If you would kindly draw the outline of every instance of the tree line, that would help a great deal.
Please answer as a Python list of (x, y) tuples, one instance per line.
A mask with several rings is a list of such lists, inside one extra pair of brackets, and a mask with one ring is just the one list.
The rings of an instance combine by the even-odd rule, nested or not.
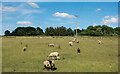
[(8, 30), (5, 31), (5, 36), (32, 36), (43, 35), (44, 33), (42, 29), (38, 27), (37, 28), (31, 27), (17, 27), (15, 30), (10, 33), (10, 31)]
[[(49, 36), (74, 36), (76, 32), (76, 29), (72, 30), (71, 28), (67, 28), (62, 26), (60, 27), (47, 27), (45, 30), (45, 32), (42, 31), (44, 30), (38, 27), (37, 28), (31, 27), (18, 27), (13, 31), (10, 33), (10, 31), (8, 30), (5, 31), (5, 36), (36, 36), (40, 35)], [(83, 36), (109, 36), (120, 35), (120, 27), (113, 28), (106, 25), (100, 26), (102, 25), (99, 25), (95, 26), (88, 26), (87, 29), (80, 29), (82, 30), (78, 29), (77, 30), (78, 35)]]

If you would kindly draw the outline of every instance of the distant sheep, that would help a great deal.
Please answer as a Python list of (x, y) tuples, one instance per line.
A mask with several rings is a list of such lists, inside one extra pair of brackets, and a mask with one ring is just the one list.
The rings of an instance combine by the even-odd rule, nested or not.
[(80, 53), (80, 48), (79, 49), (78, 47), (77, 52)]
[(74, 42), (75, 42), (75, 40), (71, 41)]
[(48, 61), (44, 61), (43, 64), (44, 66), (43, 71), (45, 69), (49, 70), (50, 68), (50, 62)]
[[(57, 52), (53, 52), (48, 55), (50, 56), (47, 56), (48, 61), (51, 56), (53, 60), (55, 58), (53, 57), (59, 57), (59, 53)], [(57, 58), (57, 59), (58, 59), (59, 58)]]
[(76, 42), (79, 43), (79, 41)]
[(98, 44), (101, 44), (102, 43), (99, 39), (98, 42)]
[(72, 46), (73, 46), (73, 42), (69, 42), (69, 45)]
[(26, 51), (26, 47), (25, 48), (24, 46), (23, 51)]
[(50, 46), (54, 47), (54, 44), (52, 43), (47, 45)]
[(72, 42), (76, 42), (76, 38), (75, 37), (72, 41)]

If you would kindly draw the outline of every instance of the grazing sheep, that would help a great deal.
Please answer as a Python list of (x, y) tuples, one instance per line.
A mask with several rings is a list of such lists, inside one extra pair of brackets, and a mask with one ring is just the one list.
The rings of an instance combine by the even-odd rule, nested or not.
[(74, 42), (75, 42), (75, 40), (71, 41)]
[[(49, 56), (47, 56), (47, 58), (48, 60), (51, 56), (53, 60), (54, 58), (55, 57), (59, 57), (59, 53), (57, 52), (52, 52), (52, 54), (51, 52)], [(58, 59), (59, 58), (57, 58), (57, 59)]]
[(50, 46), (54, 47), (54, 44), (52, 43), (47, 45)]
[(42, 37), (39, 38), (42, 39)]
[(54, 60), (50, 60), (49, 62), (51, 67), (51, 70), (55, 69), (55, 64)]
[(73, 42), (69, 42), (69, 45), (72, 46), (73, 46)]
[(79, 49), (78, 47), (77, 52), (80, 53), (80, 48)]
[(101, 44), (101, 42), (102, 41), (98, 40), (98, 44)]
[(44, 61), (43, 64), (44, 66), (43, 71), (45, 69), (49, 70), (50, 68), (50, 62), (48, 61)]
[(23, 51), (26, 51), (26, 47), (25, 48), (24, 46)]
[(76, 42), (77, 38), (74, 38), (72, 42)]
[(79, 41), (76, 42), (79, 43)]

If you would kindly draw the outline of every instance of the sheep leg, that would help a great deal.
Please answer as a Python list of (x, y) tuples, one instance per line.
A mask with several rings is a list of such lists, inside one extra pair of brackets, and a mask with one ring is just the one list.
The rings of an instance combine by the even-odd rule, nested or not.
[(43, 70), (47, 69), (46, 68), (45, 64)]
[(48, 66), (47, 69), (48, 70), (49, 70)]
[(51, 69), (53, 72), (53, 67), (51, 65)]

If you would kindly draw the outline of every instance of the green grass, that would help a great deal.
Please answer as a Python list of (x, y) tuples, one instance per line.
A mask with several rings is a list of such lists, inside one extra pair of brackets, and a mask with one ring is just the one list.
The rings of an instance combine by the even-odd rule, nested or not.
[[(47, 59), (47, 57), (50, 53), (55, 51), (59, 52), (61, 59), (62, 60), (55, 60), (55, 63), (57, 68), (58, 69), (53, 72), (117, 72), (118, 70), (118, 38), (116, 37), (102, 37), (102, 40), (101, 37), (78, 37), (79, 43), (80, 44), (74, 43), (73, 46), (69, 46), (68, 43), (69, 41), (73, 40), (73, 37), (64, 37), (46, 38), (41, 38), (43, 39), (37, 38), (14, 38), (10, 37), (12, 38), (3, 38), (2, 41), (2, 71), (5, 72), (49, 72), (51, 71), (43, 70), (43, 61)], [(55, 47), (48, 47), (47, 44), (49, 43), (54, 43), (55, 45)], [(22, 51), (23, 47), (27, 45), (28, 46), (27, 49), (26, 53)], [(76, 50), (79, 46), (81, 49), (81, 53), (77, 54)], [(102, 42), (102, 44), (100, 46), (97, 42), (97, 40), (101, 40)], [(59, 44), (60, 46), (61, 49), (59, 49)], [(21, 43), (22, 41), (22, 45)]]

